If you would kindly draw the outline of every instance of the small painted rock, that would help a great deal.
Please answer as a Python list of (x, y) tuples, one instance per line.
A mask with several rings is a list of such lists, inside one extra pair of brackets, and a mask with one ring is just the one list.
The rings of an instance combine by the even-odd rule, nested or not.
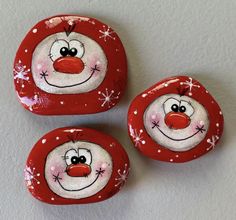
[(87, 114), (100, 112), (108, 110), (118, 103), (125, 90), (127, 77), (127, 67), (125, 51), (121, 42), (117, 34), (107, 25), (95, 19), (87, 17), (83, 17), (75, 15), (59, 15), (41, 21), (32, 28), (26, 36), (20, 46), (15, 57), (14, 68), (14, 79), (16, 91), (21, 104), (27, 109), (37, 114), (46, 115)]
[(35, 198), (44, 202), (52, 204), (80, 204), (98, 202), (106, 199), (112, 196), (119, 191), (126, 181), (129, 173), (129, 159), (124, 149), (113, 137), (88, 128), (82, 128), (68, 127), (54, 130), (44, 136), (36, 143), (28, 157), (25, 170), (25, 180), (28, 189)]
[(223, 130), (223, 117), (222, 112), (218, 104), (206, 89), (198, 81), (186, 76), (178, 76), (165, 79), (159, 82), (136, 97), (131, 104), (128, 113), (128, 126), (129, 134), (135, 146), (140, 152), (149, 157), (158, 160), (172, 162), (184, 162), (192, 160), (201, 156), (213, 149), (221, 137)]

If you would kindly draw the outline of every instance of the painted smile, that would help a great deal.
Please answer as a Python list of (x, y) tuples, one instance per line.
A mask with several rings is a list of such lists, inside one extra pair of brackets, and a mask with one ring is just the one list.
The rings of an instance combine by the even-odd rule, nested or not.
[(187, 137), (178, 139), (177, 138), (173, 138), (169, 136), (162, 131), (159, 126), (159, 120), (158, 122), (154, 121), (151, 123), (153, 124), (152, 129), (157, 128), (160, 132), (161, 133), (166, 137), (171, 140), (176, 141), (184, 141), (189, 139), (193, 137), (199, 133), (202, 133), (206, 131), (206, 129), (205, 129), (203, 124), (201, 127), (197, 126), (196, 129), (197, 131), (191, 135)]
[[(96, 170), (96, 178), (88, 185), (84, 187), (77, 189), (68, 189), (63, 186), (60, 180), (61, 180), (63, 179), (59, 176), (60, 174), (59, 172), (57, 175), (53, 175), (54, 181), (57, 182), (58, 182), (58, 183), (63, 190), (70, 192), (74, 192), (81, 191), (87, 188), (88, 188), (94, 184), (98, 179), (105, 171), (106, 170), (102, 170), (101, 168), (98, 170)], [(84, 178), (86, 178), (85, 176)]]
[(62, 86), (56, 85), (52, 83), (49, 82), (47, 78), (48, 74), (47, 75), (47, 71), (43, 71), (40, 73), (41, 77), (42, 78), (43, 78), (48, 85), (58, 88), (65, 88), (74, 87), (85, 83), (90, 80), (96, 71), (98, 72), (100, 71), (97, 66), (96, 64), (95, 66), (90, 69), (91, 71), (91, 73), (89, 77), (85, 80), (81, 82), (74, 84)]

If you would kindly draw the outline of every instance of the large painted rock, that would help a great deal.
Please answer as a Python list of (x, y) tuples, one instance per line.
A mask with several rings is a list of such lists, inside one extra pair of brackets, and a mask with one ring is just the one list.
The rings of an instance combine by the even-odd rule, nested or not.
[(14, 79), (16, 91), (19, 99), (23, 106), (34, 113), (44, 115), (87, 114), (100, 112), (108, 110), (118, 103), (124, 92), (127, 78), (127, 67), (125, 51), (121, 42), (117, 34), (107, 25), (95, 19), (87, 17), (83, 17), (75, 15), (59, 15), (41, 21), (32, 28), (26, 36), (20, 46), (15, 57), (14, 68)]
[(123, 147), (112, 137), (94, 130), (86, 128), (67, 127), (54, 130), (44, 136), (36, 143), (28, 157), (25, 169), (25, 179), (27, 187), (31, 194), (36, 198), (44, 202), (52, 204), (80, 204), (98, 202), (106, 199), (112, 196), (119, 191), (126, 181), (129, 173), (129, 159)]
[(131, 104), (128, 113), (128, 126), (129, 134), (135, 146), (140, 152), (149, 157), (158, 160), (170, 162), (184, 162), (192, 160), (201, 156), (213, 149), (221, 137), (223, 130), (223, 117), (222, 112), (218, 104), (206, 89), (198, 81), (186, 76), (178, 76), (165, 79), (159, 82), (136, 97)]

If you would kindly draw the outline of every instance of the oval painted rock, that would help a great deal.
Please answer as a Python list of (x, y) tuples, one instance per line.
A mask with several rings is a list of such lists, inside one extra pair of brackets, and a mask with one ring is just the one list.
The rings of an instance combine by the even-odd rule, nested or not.
[(106, 199), (112, 196), (119, 191), (126, 181), (129, 173), (129, 159), (124, 149), (114, 138), (110, 136), (92, 129), (84, 128), (68, 127), (54, 130), (42, 137), (34, 146), (28, 157), (24, 173), (27, 187), (31, 194), (37, 199), (50, 204), (80, 204), (98, 202)]
[(26, 109), (34, 113), (44, 115), (55, 115), (84, 114), (95, 113), (105, 111), (111, 108), (118, 103), (125, 90), (127, 78), (127, 65), (125, 52), (121, 41), (116, 33), (107, 25), (93, 18), (83, 17), (76, 15), (59, 15), (41, 21), (32, 28), (25, 37), (18, 50), (15, 58), (14, 67), (14, 79), (16, 92), (21, 103)]
[(177, 76), (165, 79), (159, 82), (136, 97), (131, 103), (128, 114), (128, 128), (130, 137), (137, 149), (145, 155), (153, 159), (170, 162), (186, 162), (197, 158), (205, 154), (214, 148), (221, 136), (223, 131), (223, 117), (221, 109), (215, 100), (205, 88), (199, 82), (188, 76)]

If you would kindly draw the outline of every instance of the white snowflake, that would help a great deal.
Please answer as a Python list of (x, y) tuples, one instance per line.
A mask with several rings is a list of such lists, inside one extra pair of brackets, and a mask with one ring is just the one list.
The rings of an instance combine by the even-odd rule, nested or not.
[(40, 175), (40, 173), (35, 172), (35, 168), (34, 166), (31, 170), (31, 167), (27, 166), (26, 167), (24, 171), (25, 180), (27, 185), (27, 187), (32, 188), (30, 189), (34, 189), (33, 182), (34, 181), (38, 184), (40, 184), (40, 181), (35, 177), (39, 177)]
[(24, 97), (20, 97), (18, 93), (18, 96), (21, 102), (22, 103), (29, 107), (29, 110), (32, 111), (33, 111), (33, 106), (38, 103), (38, 99), (39, 101), (38, 96), (39, 95), (36, 95), (32, 98), (31, 99), (25, 96)]
[(105, 28), (107, 27), (103, 26), (103, 30), (99, 30), (99, 32), (103, 35), (99, 36), (99, 38), (103, 38), (106, 43), (107, 39), (108, 38), (112, 38), (110, 39), (116, 40), (114, 39), (116, 38), (111, 35), (115, 32), (110, 30), (112, 28), (109, 27)]
[(97, 99), (103, 102), (101, 105), (103, 108), (107, 103), (108, 108), (109, 108), (114, 105), (116, 104), (112, 101), (119, 98), (120, 92), (116, 95), (114, 95), (114, 90), (110, 90), (112, 91), (110, 93), (107, 88), (106, 88), (105, 92), (98, 91), (100, 92), (97, 93), (103, 97)]
[(215, 135), (214, 134), (211, 138), (207, 139), (207, 143), (208, 143), (211, 145), (205, 150), (209, 151), (210, 149), (214, 149), (216, 145), (217, 140), (218, 142), (219, 136)]
[(141, 144), (145, 144), (145, 139), (144, 141), (142, 135), (143, 131), (141, 128), (138, 132), (136, 129), (132, 129), (132, 131), (131, 136), (132, 136), (135, 143), (135, 147), (139, 147)]
[(114, 179), (118, 182), (115, 184), (115, 187), (119, 187), (118, 186), (121, 188), (126, 182), (129, 174), (130, 168), (128, 168), (126, 167), (129, 165), (125, 164), (125, 167), (122, 173), (121, 169), (118, 169), (117, 172), (119, 176), (117, 176), (119, 177)]
[(187, 79), (185, 82), (180, 82), (180, 85), (187, 85), (189, 89), (189, 95), (192, 95), (192, 91), (193, 87), (200, 88), (200, 86), (195, 84), (197, 83), (196, 82), (194, 83), (193, 84), (193, 80), (190, 76), (189, 78), (189, 82)]
[(25, 79), (26, 81), (30, 79), (28, 78), (30, 77), (26, 76), (30, 71), (30, 69), (26, 69), (26, 66), (22, 64), (21, 60), (19, 60), (17, 64), (15, 66), (13, 70), (14, 74), (14, 79), (18, 80), (17, 81), (18, 84), (21, 79), (22, 84)]

